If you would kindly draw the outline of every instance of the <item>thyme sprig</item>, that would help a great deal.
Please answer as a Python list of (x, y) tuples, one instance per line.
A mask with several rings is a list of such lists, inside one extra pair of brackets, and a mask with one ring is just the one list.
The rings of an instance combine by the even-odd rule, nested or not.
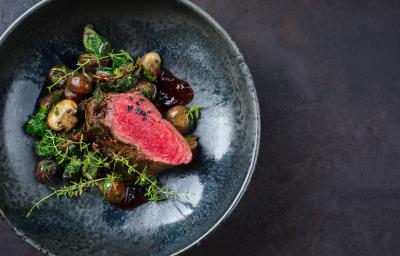
[(169, 188), (162, 186), (160, 186), (159, 181), (155, 178), (147, 175), (147, 166), (144, 167), (142, 171), (138, 171), (135, 165), (130, 164), (129, 159), (121, 156), (117, 154), (113, 153), (113, 159), (115, 165), (120, 164), (126, 167), (129, 174), (134, 174), (138, 176), (135, 181), (135, 185), (143, 186), (147, 186), (145, 196), (149, 201), (153, 201), (155, 202), (164, 200), (170, 198), (178, 199), (182, 196), (188, 198), (189, 192), (183, 193), (178, 193), (174, 191)]
[[(57, 79), (54, 83), (47, 87), (48, 91), (51, 92), (51, 91), (61, 80), (65, 79), (69, 76), (73, 75), (77, 72), (81, 70), (81, 69), (84, 70), (85, 66), (91, 63), (91, 60), (88, 60), (82, 63), (77, 63), (77, 68), (68, 73), (61, 77)], [(123, 56), (127, 54), (124, 51), (123, 53), (113, 54), (115, 53), (106, 54), (108, 55), (101, 57), (97, 57), (96, 55), (96, 59), (99, 66), (100, 68), (100, 60), (101, 60), (114, 57), (117, 56)]]
[(87, 189), (94, 187), (99, 182), (106, 180), (110, 180), (114, 181), (116, 178), (113, 172), (112, 174), (104, 178), (95, 179), (87, 180), (81, 178), (78, 182), (71, 182), (71, 185), (66, 186), (68, 185), (63, 186), (59, 189), (51, 188), (53, 192), (47, 195), (38, 201), (33, 203), (33, 205), (29, 211), (27, 212), (26, 217), (30, 217), (35, 209), (39, 209), (42, 204), (49, 199), (55, 196), (59, 199), (63, 197), (73, 198), (82, 196), (82, 195), (85, 191)]

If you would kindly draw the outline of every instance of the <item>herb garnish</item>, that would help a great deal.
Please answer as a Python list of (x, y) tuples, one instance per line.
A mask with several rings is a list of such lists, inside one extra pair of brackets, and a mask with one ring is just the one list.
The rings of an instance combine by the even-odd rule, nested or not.
[[(56, 80), (54, 83), (47, 87), (47, 88), (50, 93), (52, 89), (62, 80), (68, 77), (69, 76), (74, 75), (74, 74), (82, 69), (84, 69), (85, 66), (90, 64), (92, 60), (88, 60), (82, 63), (77, 63), (77, 68)], [(98, 58), (99, 67), (100, 67), (100, 63), (99, 61), (104, 59), (111, 58), (117, 56), (124, 55), (127, 53), (118, 53), (120, 54), (109, 53), (109, 54), (103, 57)]]
[[(36, 146), (36, 151), (39, 156), (46, 157), (51, 157), (56, 159), (59, 165), (67, 162), (65, 169), (71, 172), (84, 170), (92, 169), (78, 182), (71, 182), (72, 185), (64, 186), (57, 190), (52, 188), (53, 192), (40, 200), (34, 203), (32, 207), (26, 215), (31, 216), (34, 209), (38, 209), (42, 203), (54, 196), (61, 197), (80, 197), (86, 189), (95, 186), (98, 182), (108, 179), (104, 178), (94, 179), (94, 174), (98, 168), (112, 169), (116, 170), (118, 166), (124, 166), (127, 170), (128, 174), (136, 176), (135, 185), (144, 186), (146, 190), (145, 197), (150, 201), (159, 201), (171, 198), (179, 199), (181, 196), (188, 198), (188, 192), (181, 194), (159, 184), (158, 180), (154, 177), (148, 176), (147, 171), (147, 166), (144, 167), (142, 171), (138, 170), (136, 164), (131, 164), (130, 159), (114, 153), (110, 156), (105, 157), (95, 151), (91, 151), (88, 143), (83, 141), (83, 134), (78, 142), (62, 137), (59, 133), (47, 130), (43, 138)], [(83, 155), (84, 159), (77, 158), (77, 151)], [(111, 177), (114, 177), (120, 173), (114, 171)]]
[(44, 197), (38, 201), (33, 203), (33, 205), (29, 211), (27, 212), (26, 217), (31, 217), (34, 209), (39, 209), (42, 204), (43, 203), (49, 199), (55, 196), (59, 199), (61, 197), (70, 197), (68, 198), (80, 197), (85, 191), (85, 190), (95, 186), (99, 182), (109, 179), (115, 180), (114, 173), (111, 174), (111, 175), (104, 178), (95, 179), (90, 180), (80, 179), (79, 182), (71, 182), (71, 185), (67, 186), (63, 186), (59, 189), (51, 188), (53, 192)]
[(48, 129), (48, 127), (46, 123), (47, 115), (49, 111), (49, 109), (45, 107), (41, 107), (38, 113), (37, 113), (31, 117), (25, 125), (25, 129), (27, 133), (33, 136), (40, 137), (44, 136), (44, 135)]
[(191, 129), (194, 129), (193, 128), (197, 122), (197, 121), (200, 117), (200, 114), (201, 106), (197, 105), (193, 105), (189, 110), (186, 115), (187, 120), (188, 118), (189, 124)]
[(108, 40), (101, 36), (95, 31), (94, 30), (92, 25), (87, 25), (84, 29), (83, 39), (83, 43), (86, 50), (96, 55), (98, 58), (103, 57), (109, 54), (112, 50), (111, 46)]

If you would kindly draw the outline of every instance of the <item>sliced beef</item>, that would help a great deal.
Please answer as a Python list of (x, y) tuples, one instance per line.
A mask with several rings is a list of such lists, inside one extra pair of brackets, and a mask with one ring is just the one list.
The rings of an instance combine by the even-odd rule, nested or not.
[(192, 159), (192, 153), (188, 144), (180, 133), (176, 130), (174, 126), (164, 119), (154, 105), (140, 93), (134, 92), (129, 93), (116, 94), (112, 93), (105, 94), (101, 101), (93, 98), (87, 101), (85, 106), (86, 128), (87, 133), (94, 142), (100, 145), (101, 150), (105, 153), (109, 153), (114, 152), (129, 158), (142, 169), (146, 164), (149, 170), (149, 174), (154, 175), (167, 168), (173, 166), (190, 163)]

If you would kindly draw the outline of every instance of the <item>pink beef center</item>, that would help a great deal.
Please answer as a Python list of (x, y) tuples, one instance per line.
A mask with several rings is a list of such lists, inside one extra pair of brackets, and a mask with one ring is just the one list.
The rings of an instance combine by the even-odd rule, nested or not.
[(190, 162), (192, 158), (192, 154), (188, 144), (179, 132), (168, 121), (164, 120), (154, 105), (140, 94), (127, 93), (114, 96), (113, 103), (113, 111), (111, 119), (112, 121), (112, 131), (114, 136), (119, 140), (127, 144), (134, 145), (140, 148), (143, 154), (153, 161), (160, 162), (172, 165), (186, 164)]

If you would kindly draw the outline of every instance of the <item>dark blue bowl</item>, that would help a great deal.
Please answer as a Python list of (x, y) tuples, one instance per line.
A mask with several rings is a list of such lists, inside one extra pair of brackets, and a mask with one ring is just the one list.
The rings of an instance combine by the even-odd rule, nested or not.
[[(253, 171), (257, 156), (260, 133), (259, 109), (256, 94), (251, 75), (237, 47), (220, 26), (208, 15), (188, 1), (90, 1), (60, 0), (41, 2), (29, 10), (10, 27), (0, 39), (0, 111), (1, 115), (0, 182), (0, 212), (3, 217), (24, 240), (46, 253), (60, 255), (173, 255), (185, 250), (199, 241), (225, 219), (235, 206), (246, 189)], [(174, 201), (170, 200), (158, 203), (148, 203), (134, 210), (124, 211), (111, 205), (105, 205), (97, 192), (93, 191), (76, 200), (53, 200), (47, 203), (29, 219), (24, 216), (33, 201), (49, 193), (48, 187), (38, 184), (34, 178), (35, 159), (32, 149), (34, 140), (23, 133), (22, 126), (34, 109), (37, 98), (45, 82), (46, 69), (56, 63), (75, 64), (78, 53), (82, 50), (81, 38), (82, 30), (87, 23), (92, 23), (100, 33), (107, 36), (115, 48), (127, 50), (137, 56), (148, 50), (161, 51), (165, 67), (191, 84), (195, 92), (194, 104), (203, 106), (202, 116), (196, 132), (200, 139), (201, 149), (197, 158), (191, 165), (170, 170), (161, 177), (162, 182), (176, 190), (190, 192), (189, 200)]]

